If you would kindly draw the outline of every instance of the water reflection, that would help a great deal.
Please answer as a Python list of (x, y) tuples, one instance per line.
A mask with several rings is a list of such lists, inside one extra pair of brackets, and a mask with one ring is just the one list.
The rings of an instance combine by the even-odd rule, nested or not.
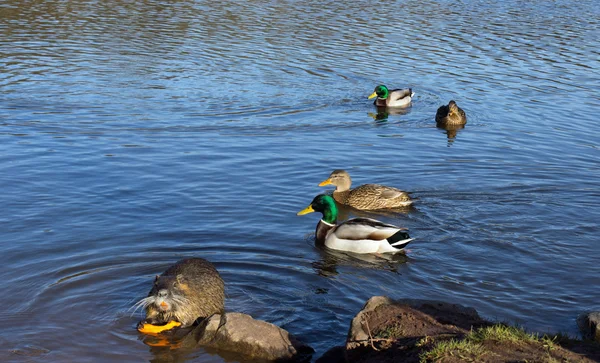
[(376, 113), (370, 112), (366, 114), (371, 117), (377, 124), (382, 124), (388, 121), (389, 116), (393, 116), (406, 115), (410, 112), (410, 107), (402, 108), (392, 108), (382, 107), (376, 106)]
[(445, 133), (447, 137), (448, 142), (448, 146), (451, 146), (452, 144), (455, 140), (460, 130), (464, 129), (465, 125), (444, 125), (438, 124), (435, 126), (439, 129), (447, 131)]
[[(174, 363), (185, 362), (190, 360), (190, 355), (194, 353), (197, 354), (198, 349), (195, 347), (184, 347), (180, 345), (172, 345), (162, 346), (150, 346), (149, 352), (152, 358), (149, 359), (149, 362), (154, 363)], [(215, 358), (209, 361), (222, 362), (222, 359)], [(203, 356), (202, 362), (207, 361), (204, 357)]]
[(382, 112), (381, 112), (374, 113), (370, 112), (366, 114), (371, 117), (375, 122), (376, 126), (377, 125), (385, 124), (388, 121), (389, 113), (384, 111)]
[[(141, 339), (145, 345), (149, 346), (149, 352), (153, 358), (149, 361), (155, 363), (178, 362), (184, 362), (189, 360), (189, 354), (197, 354), (199, 347), (198, 340), (204, 329), (203, 320), (199, 320), (193, 326), (186, 328), (177, 328), (169, 331), (154, 335), (143, 335)], [(239, 354), (237, 354), (208, 347), (200, 347), (206, 352), (210, 354), (215, 362), (221, 362), (224, 360), (239, 361), (243, 361), (244, 357)], [(207, 361), (203, 357), (202, 362)]]
[(331, 278), (339, 274), (338, 267), (351, 267), (361, 269), (378, 269), (398, 273), (398, 266), (409, 262), (409, 257), (403, 252), (392, 254), (357, 254), (329, 249), (324, 247), (323, 249), (319, 249), (320, 259), (311, 263), (314, 270), (319, 276)]

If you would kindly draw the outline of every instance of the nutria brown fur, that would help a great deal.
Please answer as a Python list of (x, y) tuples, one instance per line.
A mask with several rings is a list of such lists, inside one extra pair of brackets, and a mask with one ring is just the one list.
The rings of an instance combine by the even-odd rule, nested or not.
[(180, 261), (170, 267), (161, 275), (156, 277), (154, 284), (147, 298), (143, 299), (136, 304), (136, 306), (144, 306), (146, 310), (146, 317), (144, 322), (156, 325), (164, 324), (172, 320), (179, 321), (183, 327), (190, 326), (199, 318), (205, 318), (215, 314), (220, 314), (224, 312), (224, 283), (215, 267), (209, 262), (201, 258), (189, 258)]

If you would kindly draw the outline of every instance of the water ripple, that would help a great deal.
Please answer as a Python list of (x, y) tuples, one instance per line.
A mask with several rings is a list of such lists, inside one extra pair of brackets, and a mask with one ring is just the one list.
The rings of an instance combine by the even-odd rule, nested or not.
[[(12, 328), (0, 337), (3, 361), (25, 356), (31, 361), (120, 361), (129, 360), (176, 361), (225, 359), (200, 350), (192, 355), (148, 349), (134, 328), (141, 315), (129, 309), (148, 293), (153, 278), (179, 259), (190, 256), (206, 257), (217, 266), (226, 282), (227, 308), (279, 324), (317, 348), (317, 355), (344, 341), (350, 319), (372, 295), (446, 300), (475, 307), (486, 317), (521, 323), (530, 329), (576, 333), (574, 317), (598, 303), (588, 289), (596, 283), (600, 246), (595, 238), (600, 200), (597, 185), (600, 158), (595, 116), (600, 112), (598, 30), (600, 12), (594, 1), (409, 1), (393, 4), (395, 11), (381, 11), (382, 3), (329, 1), (277, 2), (144, 1), (142, 5), (131, 2), (30, 2), (11, 0), (4, 3), (0, 23), (0, 131), (1, 245), (6, 257), (0, 281), (7, 294), (0, 322)], [(312, 241), (318, 216), (298, 217), (294, 214), (326, 189), (317, 184), (338, 167), (348, 169), (355, 184), (380, 183), (411, 191), (417, 202), (411, 210), (386, 213), (365, 213), (341, 209), (341, 217), (368, 216), (409, 227), (415, 239), (405, 256), (356, 256), (317, 249)], [(366, 98), (380, 82), (392, 87), (412, 87), (416, 94), (410, 109), (378, 114)], [(468, 124), (461, 130), (437, 129), (434, 120), (436, 108), (454, 98), (468, 114)]]

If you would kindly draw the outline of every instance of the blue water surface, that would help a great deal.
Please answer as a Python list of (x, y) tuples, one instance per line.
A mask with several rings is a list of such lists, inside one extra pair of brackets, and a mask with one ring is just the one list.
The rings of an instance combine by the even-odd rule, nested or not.
[[(181, 258), (195, 256), (212, 260), (226, 281), (226, 307), (281, 326), (316, 348), (315, 357), (344, 342), (350, 321), (371, 295), (442, 300), (474, 307), (483, 317), (520, 324), (533, 331), (577, 334), (576, 315), (598, 306), (600, 190), (600, 140), (596, 123), (600, 108), (600, 5), (593, 1), (398, 1), (389, 3), (322, 1), (246, 1), (38, 2), (7, 0), (0, 10), (0, 245), (4, 255), (0, 288), (4, 293), (0, 337), (2, 361), (66, 362), (225, 361), (220, 355), (200, 349), (190, 352), (148, 347), (134, 328), (143, 315), (129, 309), (149, 292), (153, 277)], [(346, 168), (355, 184), (380, 183), (410, 191), (417, 202), (410, 212), (366, 214), (344, 211), (343, 218), (362, 214), (409, 228), (415, 239), (404, 256), (355, 256), (316, 249), (312, 238), (319, 215), (295, 216), (319, 193), (331, 190), (317, 186), (332, 170)], [(416, 94), (410, 109), (378, 115), (367, 96), (381, 82), (393, 88), (411, 87)], [(466, 128), (454, 132), (435, 127), (436, 109), (453, 98), (467, 112)]]

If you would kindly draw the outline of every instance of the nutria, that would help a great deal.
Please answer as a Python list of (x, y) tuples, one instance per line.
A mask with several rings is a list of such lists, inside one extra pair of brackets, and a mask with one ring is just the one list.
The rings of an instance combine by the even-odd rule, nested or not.
[(224, 283), (215, 267), (209, 262), (201, 258), (189, 258), (180, 261), (170, 267), (160, 276), (156, 276), (153, 287), (146, 298), (139, 301), (135, 306), (139, 307), (143, 306), (146, 310), (146, 317), (144, 322), (155, 325), (161, 325), (173, 320), (180, 322), (184, 328), (191, 325), (199, 318), (204, 318), (224, 312)]

